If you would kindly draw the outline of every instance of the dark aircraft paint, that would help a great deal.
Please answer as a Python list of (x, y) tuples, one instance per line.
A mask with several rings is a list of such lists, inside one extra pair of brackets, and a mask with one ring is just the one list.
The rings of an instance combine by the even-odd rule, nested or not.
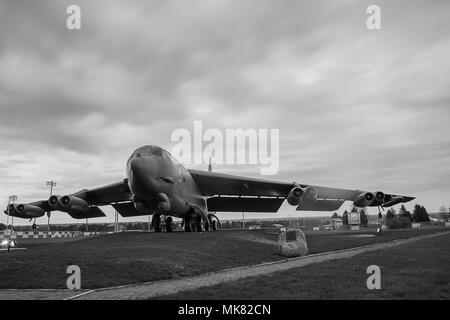
[[(161, 148), (156, 146), (143, 146), (134, 151), (127, 162), (126, 169), (126, 173), (129, 187), (134, 196), (134, 202), (141, 203), (150, 210), (155, 210), (175, 216), (182, 218), (189, 214), (192, 208), (196, 207), (206, 213), (207, 211), (205, 198), (201, 196), (200, 192), (194, 180), (188, 170), (174, 159), (168, 152)], [(171, 205), (167, 206), (161, 205), (167, 197)]]

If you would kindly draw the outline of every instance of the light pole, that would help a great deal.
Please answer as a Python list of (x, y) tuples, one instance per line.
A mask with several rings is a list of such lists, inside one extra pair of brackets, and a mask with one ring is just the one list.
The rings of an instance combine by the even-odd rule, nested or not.
[[(57, 186), (56, 185), (56, 182), (52, 180), (51, 181), (47, 181), (46, 184), (48, 186), (50, 186), (50, 198), (52, 195), (53, 191), (53, 187)], [(50, 232), (50, 219), (51, 211), (49, 211), (47, 212), (48, 220), (48, 232)]]
[(118, 212), (119, 211), (115, 210), (115, 214), (114, 229), (114, 233), (118, 233), (119, 229), (118, 224), (119, 217), (118, 219)]
[[(11, 202), (13, 205), (16, 200), (17, 202), (17, 195), (10, 195), (8, 199), (8, 203), (7, 212), (8, 212), (7, 219), (7, 229), (9, 226), (9, 222), (10, 210), (10, 206)], [(13, 217), (12, 215), (11, 219), (12, 221), (11, 232), (12, 234), (13, 228)]]

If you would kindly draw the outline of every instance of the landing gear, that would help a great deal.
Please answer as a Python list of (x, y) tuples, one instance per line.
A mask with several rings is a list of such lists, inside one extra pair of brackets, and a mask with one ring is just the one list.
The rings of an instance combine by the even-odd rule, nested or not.
[(215, 214), (205, 214), (202, 210), (197, 207), (191, 207), (190, 211), (183, 220), (182, 225), (186, 232), (201, 232), (204, 230), (206, 231), (217, 230), (221, 225), (219, 220)]
[(166, 232), (171, 232), (173, 231), (172, 226), (172, 219), (173, 221), (172, 217), (168, 216), (165, 220)]
[(208, 217), (211, 225), (211, 229), (214, 231), (218, 230), (219, 226), (221, 229), (221, 224), (219, 219), (218, 218), (215, 214), (209, 214)]
[(201, 232), (203, 231), (202, 222), (202, 217), (201, 215), (197, 215), (195, 222), (196, 222), (196, 230), (197, 232)]
[(184, 228), (185, 232), (192, 232), (191, 219), (192, 218), (188, 215), (185, 219), (184, 217), (182, 224), (184, 225)]
[[(382, 213), (380, 209), (380, 206), (378, 206), (378, 222), (377, 235), (380, 236), (381, 236), (382, 228)], [(381, 207), (383, 210), (385, 209), (381, 206)]]
[[(191, 207), (190, 211), (184, 219), (183, 222), (184, 226), (184, 230), (187, 232), (202, 232), (203, 230), (203, 218), (204, 214), (197, 208), (193, 207)], [(207, 221), (208, 226), (209, 228), (209, 224)]]
[(160, 215), (155, 213), (153, 216), (152, 220), (151, 225), (152, 226), (154, 227), (154, 231), (157, 233), (161, 232), (161, 228), (160, 223), (161, 223), (161, 219)]

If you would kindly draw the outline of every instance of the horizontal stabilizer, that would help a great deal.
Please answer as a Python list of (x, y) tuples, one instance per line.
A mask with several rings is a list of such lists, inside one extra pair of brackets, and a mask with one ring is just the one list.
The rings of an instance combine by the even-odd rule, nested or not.
[(111, 204), (116, 211), (123, 217), (141, 216), (145, 214), (136, 210), (132, 202), (126, 202), (128, 203)]
[(329, 211), (338, 210), (342, 205), (345, 201), (346, 200), (318, 200), (314, 202), (301, 202), (298, 206), (296, 210), (299, 211)]
[(75, 211), (71, 212), (67, 212), (72, 218), (77, 219), (95, 218), (100, 217), (104, 217), (106, 216), (104, 212), (98, 207), (94, 206), (91, 206), (88, 211), (84, 212)]
[(207, 205), (208, 211), (237, 212), (277, 212), (284, 200), (284, 198), (260, 198), (238, 197), (214, 197), (207, 199)]

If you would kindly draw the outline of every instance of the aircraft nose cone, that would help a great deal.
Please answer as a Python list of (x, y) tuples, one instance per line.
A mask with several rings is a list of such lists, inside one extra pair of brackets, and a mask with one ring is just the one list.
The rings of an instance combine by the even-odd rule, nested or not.
[(141, 157), (139, 158), (135, 158), (130, 161), (130, 168), (133, 174), (133, 176), (138, 177), (145, 177), (158, 178), (159, 176), (158, 172), (159, 172), (158, 164), (156, 160), (150, 157)]

